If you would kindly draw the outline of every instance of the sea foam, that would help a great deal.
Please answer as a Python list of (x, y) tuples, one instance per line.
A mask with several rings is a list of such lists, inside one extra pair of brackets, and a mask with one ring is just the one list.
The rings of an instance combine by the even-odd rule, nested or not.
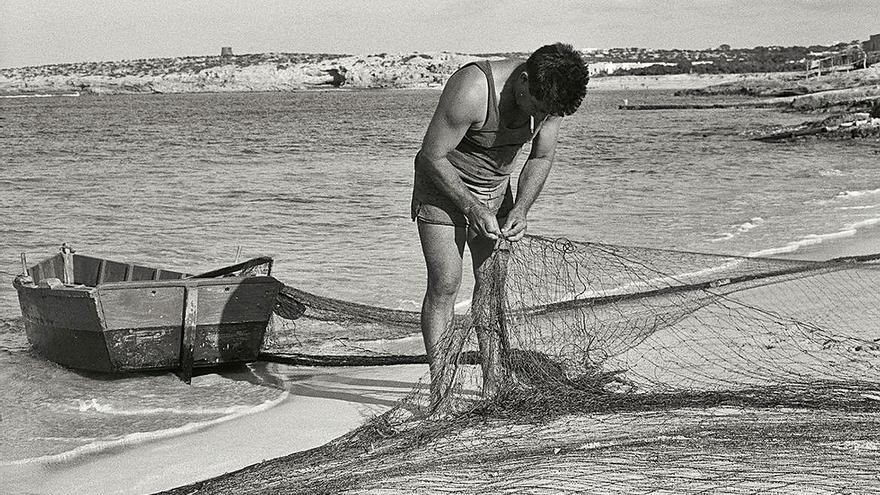
[(748, 232), (765, 223), (764, 219), (760, 217), (753, 217), (753, 218), (735, 227), (734, 232), (726, 232), (719, 235), (721, 236), (710, 240), (710, 242), (719, 242), (731, 239), (741, 234)]
[(880, 224), (880, 217), (875, 217), (845, 225), (842, 229), (836, 232), (821, 234), (810, 234), (805, 236), (798, 240), (790, 242), (780, 247), (766, 249), (750, 253), (746, 256), (755, 257), (763, 257), (786, 253), (790, 253), (796, 251), (802, 247), (819, 244), (824, 242), (838, 239), (847, 238), (855, 236), (859, 229)]
[(844, 191), (840, 193), (836, 196), (836, 199), (856, 198), (868, 195), (873, 195), (880, 194), (880, 189), (874, 189), (870, 190), (862, 190), (848, 191)]
[(171, 408), (156, 407), (150, 408), (134, 408), (118, 409), (109, 404), (100, 403), (97, 399), (77, 399), (77, 404), (74, 408), (80, 412), (87, 412), (91, 411), (109, 415), (128, 416), (151, 415), (155, 414), (212, 415), (234, 416), (244, 414), (253, 409), (253, 406), (243, 405), (238, 405), (226, 407), (208, 408), (201, 407)]
[(836, 208), (839, 210), (863, 210), (880, 208), (880, 204), (871, 204), (871, 205), (849, 206), (843, 206)]
[(137, 432), (110, 438), (97, 439), (68, 451), (54, 454), (11, 461), (0, 462), (0, 466), (14, 466), (38, 464), (53, 464), (71, 461), (87, 455), (99, 453), (110, 449), (143, 443), (182, 435), (195, 432), (211, 426), (252, 414), (268, 410), (287, 399), (289, 392), (285, 391), (276, 398), (253, 407), (234, 406), (228, 409), (232, 413), (208, 421), (187, 423), (178, 427), (146, 432)]

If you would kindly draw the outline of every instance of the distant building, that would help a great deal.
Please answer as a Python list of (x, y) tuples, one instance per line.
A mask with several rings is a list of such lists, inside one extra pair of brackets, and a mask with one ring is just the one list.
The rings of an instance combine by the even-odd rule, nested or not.
[(864, 42), (862, 45), (865, 52), (871, 52), (880, 51), (880, 34), (871, 35), (869, 40)]
[[(856, 43), (850, 45), (844, 50), (836, 52), (830, 52), (830, 55), (824, 56), (820, 58), (812, 58), (806, 61), (806, 76), (820, 76), (831, 72), (846, 71), (857, 69), (867, 68), (868, 62), (866, 43), (871, 41), (860, 44)], [(880, 35), (876, 36), (872, 36), (872, 41), (880, 41)], [(817, 54), (811, 53), (812, 57)], [(825, 52), (820, 55), (826, 55)]]
[(233, 56), (232, 47), (221, 47), (221, 57), (231, 57)]

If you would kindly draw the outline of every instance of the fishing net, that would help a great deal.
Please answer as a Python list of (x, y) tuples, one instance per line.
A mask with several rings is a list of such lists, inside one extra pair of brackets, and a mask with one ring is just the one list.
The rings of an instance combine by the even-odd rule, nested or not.
[[(395, 409), (323, 448), (256, 465), (231, 476), (188, 487), (196, 493), (382, 493), (577, 493), (880, 493), (880, 267), (873, 256), (812, 262), (727, 256), (577, 242), (531, 236), (497, 250), (484, 266), (486, 282), (476, 294), (470, 313), (455, 318), (443, 339), (443, 358), (432, 387), (422, 384)], [(276, 324), (267, 341), (268, 356), (325, 363), (425, 362), (424, 355), (398, 353), (389, 343), (419, 334), (419, 314), (346, 303), (286, 288), (279, 300), (278, 313), (298, 319)]]

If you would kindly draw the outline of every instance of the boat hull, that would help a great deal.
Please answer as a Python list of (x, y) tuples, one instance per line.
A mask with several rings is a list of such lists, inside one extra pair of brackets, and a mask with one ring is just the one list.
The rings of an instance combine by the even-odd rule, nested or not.
[(37, 352), (52, 361), (72, 368), (109, 373), (180, 369), (189, 344), (192, 350), (192, 368), (253, 361), (257, 358), (281, 283), (269, 275), (240, 277), (198, 278), (112, 282), (95, 287), (55, 285), (15, 282), (29, 343)]

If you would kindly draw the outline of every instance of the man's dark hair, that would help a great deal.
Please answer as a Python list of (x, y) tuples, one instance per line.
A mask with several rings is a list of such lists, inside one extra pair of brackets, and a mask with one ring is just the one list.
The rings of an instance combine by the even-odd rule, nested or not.
[(580, 53), (568, 44), (556, 43), (543, 46), (530, 55), (526, 62), (526, 69), (529, 79), (529, 90), (530, 94), (547, 105), (549, 113), (553, 115), (564, 116), (574, 113), (580, 105), (586, 93), (586, 86), (589, 80), (588, 68)]

